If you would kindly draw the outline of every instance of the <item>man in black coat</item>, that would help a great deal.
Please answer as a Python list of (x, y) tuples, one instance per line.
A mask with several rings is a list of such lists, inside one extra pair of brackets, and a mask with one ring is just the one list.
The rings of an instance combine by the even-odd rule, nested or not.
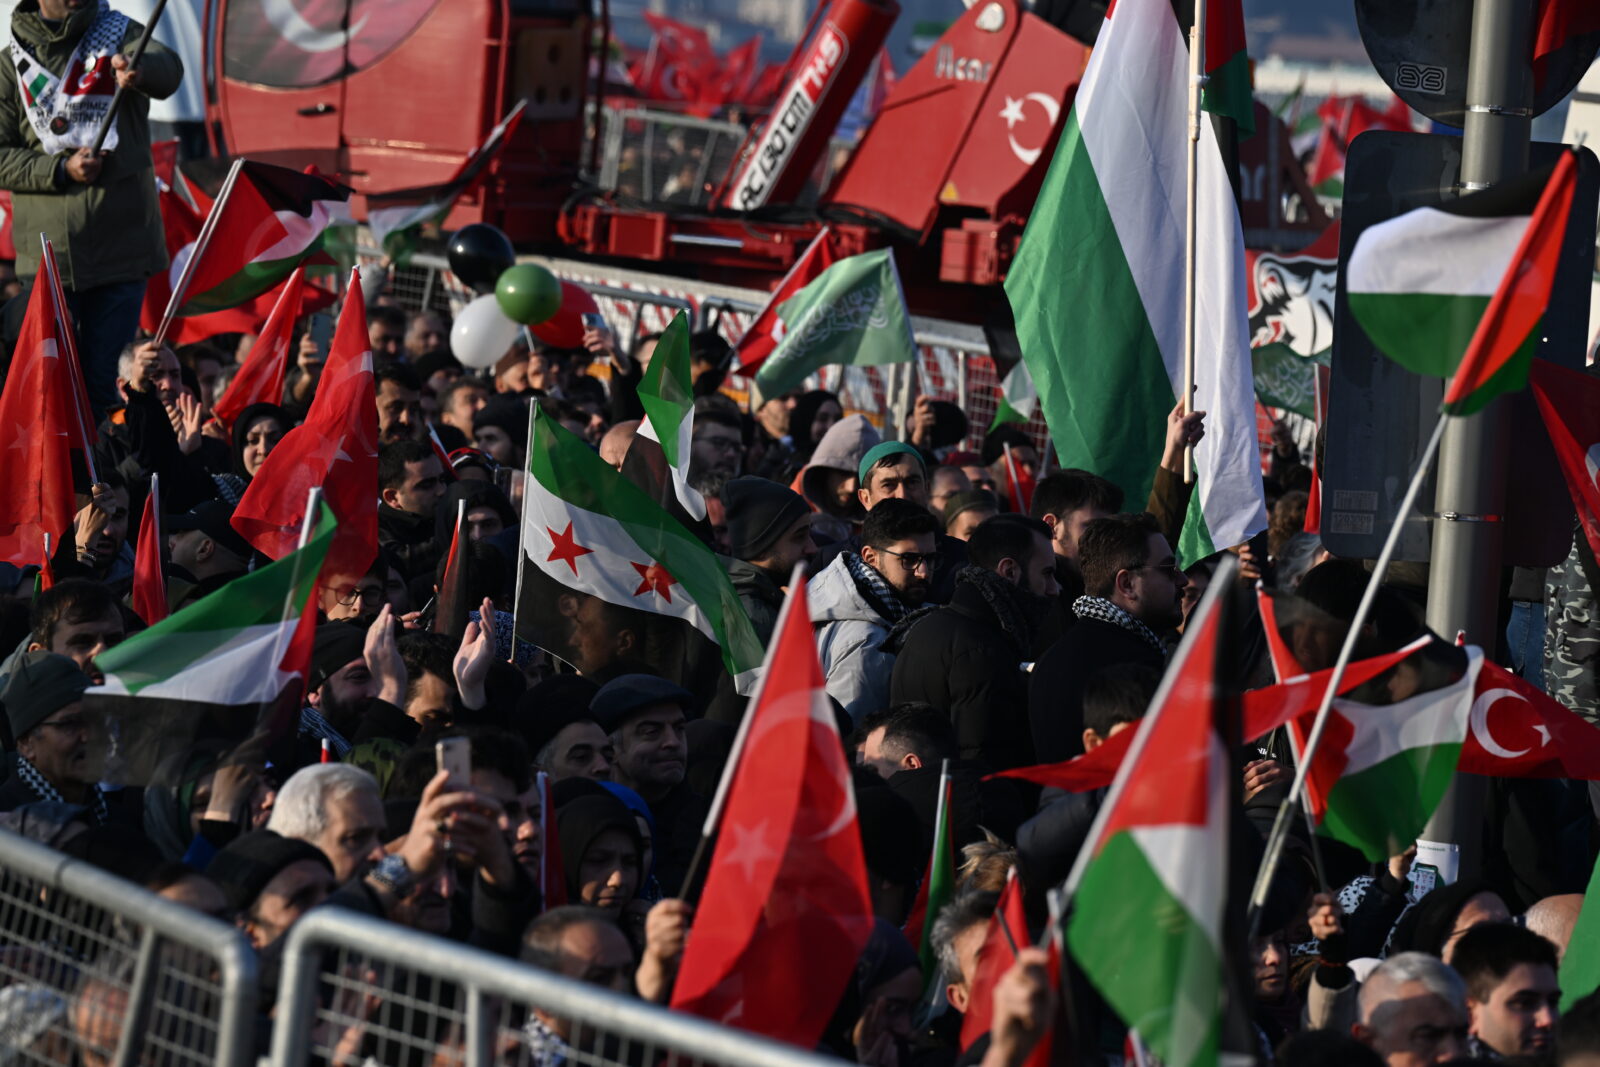
[(422, 577), (431, 578), (443, 549), (435, 539), (435, 510), (446, 489), (442, 465), (429, 444), (415, 440), (403, 440), (381, 446), (379, 450), (379, 488), (378, 529), (380, 545), (391, 550), (407, 581)]
[(1026, 712), (1028, 683), (1020, 665), (1033, 656), (1038, 623), (1059, 591), (1048, 529), (1041, 521), (1009, 513), (989, 519), (975, 530), (966, 548), (972, 564), (959, 573), (950, 603), (912, 624), (896, 659), (891, 681), (891, 703), (925, 702), (948, 714), (956, 732), (960, 758), (981, 761), (998, 771), (1034, 762)]
[(1146, 512), (1095, 519), (1086, 525), (1079, 539), (1079, 565), (1086, 591), (1072, 606), (1077, 622), (1035, 664), (1029, 685), (1029, 715), (1036, 760), (1045, 763), (1064, 760), (1083, 753), (1083, 690), (1088, 679), (1099, 670), (1122, 663), (1146, 664), (1161, 671), (1167, 654), (1165, 637), (1182, 621), (1182, 591), (1188, 583), (1155, 519)]

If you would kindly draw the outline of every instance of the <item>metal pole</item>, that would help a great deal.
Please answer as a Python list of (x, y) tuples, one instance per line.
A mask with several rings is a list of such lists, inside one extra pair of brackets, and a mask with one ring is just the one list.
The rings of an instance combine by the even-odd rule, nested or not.
[[(157, 0), (129, 59), (128, 71), (137, 71), (151, 38), (152, 34), (164, 11), (167, 0)], [(91, 150), (95, 155), (99, 155), (114, 123), (126, 92), (119, 82), (114, 91), (113, 98), (99, 126)]]
[[(1188, 106), (1188, 145), (1187, 150), (1184, 314), (1185, 318), (1184, 351), (1184, 381), (1181, 402), (1184, 416), (1192, 413), (1195, 375), (1197, 317), (1196, 306), (1198, 149), (1201, 133), (1201, 90), (1204, 79), (1204, 55), (1206, 0), (1194, 0), (1194, 17), (1190, 28)], [(1185, 484), (1194, 484), (1193, 446), (1185, 445), (1183, 464)]]
[[(1476, 642), (1491, 647), (1497, 622), (1496, 596), (1503, 552), (1509, 408), (1498, 399), (1476, 415), (1448, 419), (1438, 469), (1426, 622), (1436, 633), (1449, 634), (1463, 629)], [(1463, 191), (1482, 189), (1527, 171), (1532, 109), (1531, 8), (1519, 0), (1476, 0), (1471, 38), (1462, 151), (1461, 184)], [(1479, 871), (1484, 784), (1481, 778), (1459, 775), (1424, 831), (1424, 840), (1459, 846), (1462, 877)]]

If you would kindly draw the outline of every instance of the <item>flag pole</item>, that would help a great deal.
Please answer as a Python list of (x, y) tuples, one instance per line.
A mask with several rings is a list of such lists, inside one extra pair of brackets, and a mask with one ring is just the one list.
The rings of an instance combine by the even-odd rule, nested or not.
[[(1196, 311), (1198, 153), (1201, 131), (1201, 89), (1204, 82), (1204, 61), (1206, 0), (1194, 0), (1194, 17), (1190, 28), (1188, 106), (1188, 141), (1186, 177), (1185, 265), (1184, 313), (1185, 319), (1182, 411), (1185, 416), (1192, 414), (1195, 379), (1197, 318)], [(1192, 444), (1185, 446), (1183, 465), (1185, 485), (1194, 483), (1194, 451)]]
[[(128, 68), (129, 72), (136, 72), (149, 44), (154, 29), (163, 14), (167, 0), (157, 0), (129, 59)], [(118, 82), (106, 113), (102, 119), (91, 148), (92, 152), (98, 157), (113, 125), (125, 95), (124, 87)]]
[(241, 157), (235, 159), (197, 237), (193, 252), (183, 266), (177, 283), (174, 287), (153, 341), (158, 348), (163, 344), (186, 294), (198, 265), (202, 259), (238, 178), (245, 158)]
[(1333, 702), (1353, 655), (1362, 626), (1369, 614), (1384, 576), (1395, 552), (1401, 532), (1434, 460), (1450, 416), (1442, 411), (1397, 512), (1341, 648), (1305, 744), (1292, 787), (1277, 812), (1249, 902), (1248, 927), (1253, 937), (1287, 839), (1288, 825), (1305, 789), (1310, 769), (1324, 732)]
[(779, 643), (776, 636), (782, 633), (784, 625), (797, 600), (796, 591), (800, 589), (805, 563), (794, 567), (787, 587), (790, 591), (786, 597), (773, 628), (774, 639), (768, 645), (759, 677), (746, 705), (703, 826), (701, 836), (688, 866), (678, 898), (686, 899), (704, 861), (727, 800), (733, 778), (747, 742), (752, 720), (759, 707), (770, 674), (772, 662)]
[[(519, 518), (519, 540), (517, 556), (517, 569), (515, 589), (512, 605), (512, 631), (510, 645), (510, 662), (515, 665), (516, 646), (518, 638), (517, 619), (521, 601), (527, 553), (525, 548), (528, 537), (526, 526), (532, 511), (527, 506), (525, 484), (522, 505), (522, 512)], [(527, 440), (530, 450), (533, 439), (534, 420), (539, 405), (535, 402), (529, 404)], [(527, 478), (528, 458), (525, 456), (523, 475)], [(508, 481), (506, 496), (510, 497), (510, 485)]]
[(53, 298), (58, 335), (64, 341), (72, 387), (72, 404), (81, 439), (84, 443), (83, 456), (90, 483), (96, 485), (99, 481), (81, 402), (86, 394), (74, 331), (60, 278), (58, 265), (50, 239), (41, 231), (41, 261)]

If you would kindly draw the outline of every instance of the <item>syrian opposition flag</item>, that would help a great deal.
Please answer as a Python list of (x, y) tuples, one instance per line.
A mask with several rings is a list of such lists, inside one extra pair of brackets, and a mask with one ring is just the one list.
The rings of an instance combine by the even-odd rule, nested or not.
[(161, 515), (159, 474), (151, 474), (150, 492), (146, 496), (136, 542), (131, 602), (134, 611), (146, 625), (152, 625), (167, 617), (169, 610), (163, 562), (163, 543), (160, 520)]
[(628, 451), (630, 458), (636, 452), (659, 452), (659, 462), (648, 465), (663, 468), (679, 504), (696, 522), (706, 519), (706, 504), (701, 494), (688, 483), (694, 416), (694, 403), (688, 321), (685, 313), (680, 310), (662, 333), (638, 388), (638, 394), (645, 416)]
[(782, 328), (782, 336), (755, 376), (763, 396), (777, 396), (800, 385), (805, 379), (827, 365), (877, 366), (914, 361), (917, 350), (892, 249), (885, 248), (838, 260), (776, 309)]
[[(237, 307), (273, 289), (308, 258), (320, 252), (328, 226), (352, 223), (347, 203), (351, 189), (327, 179), (268, 164), (241, 161), (231, 182), (219, 195), (206, 221), (214, 227), (183, 293), (176, 314), (182, 318)], [(197, 253), (188, 247), (177, 252), (168, 273), (175, 289), (190, 257)]]
[(0, 456), (4, 456), (6, 491), (0, 494), (0, 559), (22, 566), (39, 562), (48, 539), (59, 546), (77, 512), (70, 461), (75, 432), (74, 385), (60, 330), (63, 316), (54, 299), (54, 287), (43, 282), (43, 271), (39, 283), (31, 286), (27, 307), (0, 398)]
[(1538, 340), (1537, 327), (1547, 307), (1576, 184), (1576, 154), (1567, 150), (1555, 165), (1436, 207), (1422, 207), (1364, 230), (1351, 253), (1344, 283), (1352, 313), (1379, 350), (1414, 373), (1449, 378), (1443, 409), (1456, 415), (1474, 413), (1495, 396), (1524, 387)]
[[(1062, 466), (1093, 470), (1120, 486), (1129, 499), (1146, 499), (1165, 443), (1162, 419), (1127, 419), (1128, 411), (1170, 411), (1184, 389), (1186, 172), (1188, 147), (1188, 60), (1184, 31), (1167, 0), (1118, 0), (1102, 28), (1005, 284), (1021, 346)], [(1231, 183), (1211, 122), (1201, 122), (1198, 154), (1196, 298), (1196, 409), (1209, 411), (1208, 432), (1195, 450), (1199, 484), (1176, 550), (1186, 563), (1244, 541), (1266, 526), (1251, 371), (1243, 233)]]
[(523, 98), (488, 134), (484, 142), (473, 150), (449, 179), (439, 185), (368, 195), (367, 200), (367, 223), (374, 243), (397, 265), (404, 266), (416, 248), (421, 231), (429, 222), (442, 224), (458, 200), (479, 183), (519, 126), (527, 103)]
[(838, 259), (832, 248), (832, 230), (825, 226), (811, 242), (780, 282), (763, 308), (755, 317), (735, 347), (734, 358), (734, 372), (745, 376), (754, 375), (784, 336), (784, 321), (777, 312), (780, 307), (814, 281)]
[[(297, 545), (309, 488), (320, 486), (339, 524), (329, 556), (330, 575), (361, 576), (377, 554), (378, 430), (373, 369), (364, 307), (360, 299), (345, 300), (325, 366), (305, 422), (289, 431), (267, 457), (236, 507), (231, 525), (254, 547), (272, 559), (282, 558)], [(359, 293), (359, 279), (352, 273), (350, 293)]]
[[(614, 608), (635, 611), (646, 622), (658, 618), (681, 621), (697, 642), (707, 640), (718, 646), (722, 662), (742, 692), (749, 692), (762, 659), (762, 646), (727, 575), (714, 553), (641, 490), (536, 404), (532, 406), (527, 474), (524, 484), (521, 577), (518, 591), (517, 636), (584, 669), (583, 651), (576, 645), (574, 614), (592, 609), (574, 601), (593, 597)], [(643, 624), (632, 629), (638, 644), (626, 653), (633, 659), (645, 656)], [(663, 669), (682, 669), (683, 655), (676, 663), (658, 665)]]
[(1026, 362), (1019, 359), (1001, 382), (996, 413), (989, 428), (991, 432), (1003, 424), (1012, 423), (1025, 425), (1032, 419), (1037, 409), (1039, 397)]
[(1590, 375), (1560, 367), (1547, 361), (1536, 361), (1530, 376), (1533, 391), (1561, 467), (1582, 528), (1593, 552), (1600, 554), (1600, 381)]
[(282, 402), (287, 369), (293, 358), (291, 352), (295, 324), (300, 316), (305, 291), (303, 267), (296, 269), (282, 285), (265, 324), (233, 379), (213, 406), (213, 416), (225, 427), (231, 428), (233, 421), (250, 405), (261, 402), (278, 404)]
[[(1075, 895), (1065, 938), (1080, 967), (1128, 1028), (1135, 1030), (1167, 1067), (1190, 1067), (1216, 1063), (1220, 1043), (1224, 957), (1222, 938), (1228, 874), (1228, 796), (1239, 784), (1231, 779), (1229, 760), (1215, 725), (1216, 680), (1222, 589), (1214, 587), (1201, 603), (1120, 768), (1067, 881), (1067, 893)], [(1128, 0), (1121, 0), (1116, 9), (1120, 17)]]
[(313, 594), (335, 535), (336, 520), (326, 507), (322, 507), (307, 543), (272, 563), (242, 576), (95, 658), (105, 681), (85, 691), (85, 707), (116, 719), (120, 726), (119, 749), (138, 777), (182, 738), (192, 737), (203, 718), (225, 722), (264, 715), (270, 719), (298, 709), (315, 627), (315, 600)]
[(812, 1050), (853, 976), (874, 924), (850, 768), (842, 748), (813, 637), (804, 578), (796, 578), (778, 619), (761, 693), (746, 715), (747, 732), (725, 771), (726, 806), (716, 827), (717, 842), (672, 995), (670, 1007)]

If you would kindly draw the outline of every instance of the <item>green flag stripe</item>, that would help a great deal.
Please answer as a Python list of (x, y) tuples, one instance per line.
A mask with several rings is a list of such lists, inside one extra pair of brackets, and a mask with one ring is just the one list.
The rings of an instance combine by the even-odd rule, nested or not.
[(725, 571), (712, 553), (643, 492), (557, 422), (536, 409), (528, 458), (528, 472), (544, 489), (572, 506), (616, 520), (640, 549), (663, 566), (707, 616), (732, 674), (760, 668), (764, 650)]
[(186, 316), (205, 314), (238, 306), (268, 291), (294, 271), (304, 259), (322, 250), (326, 237), (326, 229), (299, 255), (279, 260), (249, 263), (219, 284), (205, 291), (187, 293), (179, 315)]
[(660, 337), (638, 390), (638, 396), (669, 466), (680, 469), (688, 460), (681, 450), (679, 429), (684, 418), (692, 411), (693, 403), (688, 322), (684, 312), (679, 311)]
[(1357, 773), (1341, 777), (1329, 792), (1322, 830), (1330, 836), (1361, 851), (1370, 861), (1379, 862), (1406, 850), (1424, 828), (1449, 785), (1458, 763), (1461, 743), (1447, 743), (1406, 749)]
[(1238, 51), (1218, 68), (1208, 73), (1208, 81), (1202, 91), (1202, 106), (1204, 110), (1234, 119), (1241, 135), (1248, 136), (1254, 132), (1254, 98), (1247, 51)]
[(1472, 414), (1480, 410), (1494, 398), (1505, 393), (1518, 391), (1526, 387), (1532, 362), (1540, 341), (1540, 329), (1535, 327), (1511, 357), (1482, 385), (1457, 403), (1444, 405), (1444, 410), (1453, 415), (1461, 416)]
[(1115, 1011), (1168, 1067), (1216, 1063), (1220, 1024), (1221, 961), (1210, 934), (1168, 890), (1131, 832), (1114, 834), (1086, 870), (1075, 897), (1066, 937), (1074, 958)]
[(1442, 296), (1430, 294), (1361, 293), (1351, 292), (1348, 296), (1350, 310), (1377, 348), (1391, 359), (1415, 373), (1439, 377), (1450, 377), (1460, 361), (1490, 301), (1490, 296)]

